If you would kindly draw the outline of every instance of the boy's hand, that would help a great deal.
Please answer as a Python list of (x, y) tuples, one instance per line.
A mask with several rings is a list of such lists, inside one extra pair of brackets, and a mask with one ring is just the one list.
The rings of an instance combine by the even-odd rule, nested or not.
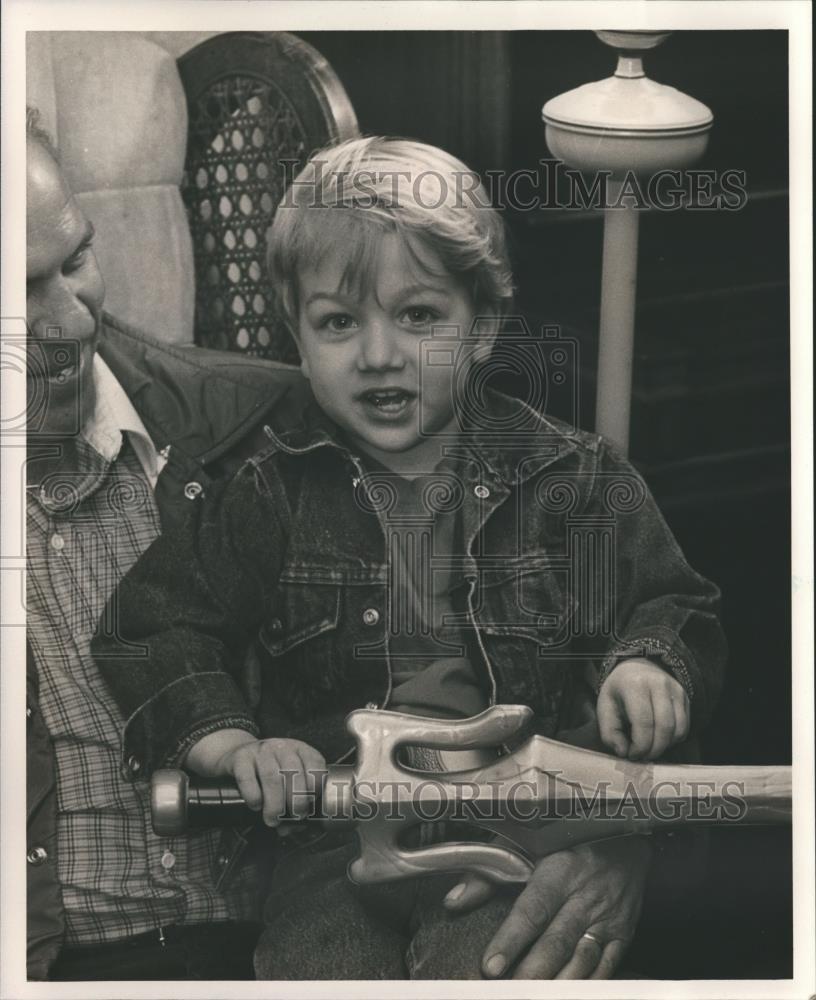
[(277, 827), (284, 818), (301, 819), (313, 810), (321, 775), (326, 769), (325, 759), (318, 751), (304, 742), (288, 739), (266, 739), (244, 744), (226, 752), (217, 764), (220, 773), (231, 775), (235, 780), (247, 805), (254, 810), (263, 809), (263, 820), (269, 827)]
[(685, 739), (689, 730), (689, 700), (681, 684), (662, 668), (645, 658), (623, 660), (617, 664), (602, 685), (598, 696), (597, 717), (602, 741), (619, 756), (634, 760), (658, 758), (672, 745)]
[(263, 820), (269, 827), (277, 827), (283, 819), (300, 819), (311, 811), (326, 762), (322, 755), (307, 743), (290, 739), (273, 739), (259, 740), (245, 730), (225, 729), (207, 735), (190, 749), (184, 765), (199, 774), (210, 777), (231, 776), (235, 781), (247, 805), (254, 810), (263, 810)]

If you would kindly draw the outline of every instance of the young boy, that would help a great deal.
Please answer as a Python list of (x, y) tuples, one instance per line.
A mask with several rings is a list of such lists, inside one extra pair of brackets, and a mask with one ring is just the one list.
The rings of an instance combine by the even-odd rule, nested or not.
[[(269, 267), (282, 311), (295, 337), (314, 400), (295, 418), (284, 412), (268, 427), (269, 445), (228, 482), (206, 484), (186, 533), (160, 538), (121, 585), (116, 599), (117, 637), (95, 640), (98, 663), (126, 713), (125, 752), (144, 775), (159, 766), (183, 765), (201, 775), (231, 777), (270, 827), (287, 809), (302, 813), (317, 770), (349, 754), (345, 715), (361, 706), (451, 717), (473, 716), (495, 702), (531, 705), (539, 732), (554, 737), (573, 723), (588, 665), (597, 669), (597, 723), (607, 748), (631, 759), (653, 759), (688, 735), (692, 703), (696, 726), (705, 720), (718, 689), (724, 649), (716, 614), (718, 591), (689, 568), (641, 480), (628, 464), (596, 436), (572, 430), (487, 387), (491, 349), (510, 310), (512, 286), (502, 223), (472, 172), (440, 149), (408, 141), (365, 137), (316, 154), (289, 190), (269, 232)], [(344, 877), (354, 847), (347, 835), (293, 847), (273, 872), (267, 931), (256, 959), (259, 975), (271, 978), (443, 978), (472, 966), (511, 905), (501, 898), (457, 922), (444, 915), (439, 902), (451, 879), (360, 890)], [(257, 677), (241, 673), (247, 646), (257, 638)]]

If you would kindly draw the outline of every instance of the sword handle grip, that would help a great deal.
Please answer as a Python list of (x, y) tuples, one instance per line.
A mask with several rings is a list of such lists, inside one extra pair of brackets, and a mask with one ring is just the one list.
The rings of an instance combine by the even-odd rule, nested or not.
[(211, 827), (244, 826), (257, 822), (260, 814), (250, 809), (234, 784), (220, 778), (210, 779), (196, 777), (193, 781), (186, 772), (174, 769), (161, 769), (154, 772), (151, 781), (151, 813), (153, 830), (159, 836), (169, 837), (181, 835), (192, 829)]

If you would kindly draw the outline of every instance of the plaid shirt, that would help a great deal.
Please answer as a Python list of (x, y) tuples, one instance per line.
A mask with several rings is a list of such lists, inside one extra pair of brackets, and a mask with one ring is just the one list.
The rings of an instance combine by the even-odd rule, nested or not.
[(115, 622), (98, 623), (106, 602), (121, 577), (159, 533), (159, 515), (151, 489), (162, 463), (129, 400), (103, 363), (94, 369), (98, 400), (93, 421), (78, 441), (77, 471), (55, 473), (27, 493), (28, 636), (38, 666), (41, 710), (54, 744), (57, 771), (58, 869), (66, 915), (66, 945), (91, 945), (174, 924), (255, 917), (255, 874), (249, 866), (236, 875), (227, 893), (217, 892), (212, 872), (218, 867), (218, 831), (205, 831), (178, 838), (158, 838), (151, 830), (148, 783), (127, 781), (119, 772), (122, 717), (98, 674), (90, 653), (90, 640), (97, 628), (115, 628)]

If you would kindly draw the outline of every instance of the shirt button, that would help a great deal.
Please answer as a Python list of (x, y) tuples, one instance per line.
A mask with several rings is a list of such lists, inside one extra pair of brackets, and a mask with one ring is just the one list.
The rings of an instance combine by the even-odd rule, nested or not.
[(275, 618), (270, 621), (269, 627), (271, 631), (275, 632), (279, 632), (282, 628), (282, 622), (279, 618)]
[(372, 626), (378, 624), (380, 617), (379, 612), (374, 608), (367, 608), (363, 613), (362, 619), (364, 624), (367, 626)]
[(490, 492), (489, 488), (484, 485), (480, 484), (474, 487), (474, 494), (480, 499), (486, 499), (490, 496)]
[(33, 848), (28, 852), (27, 857), (28, 863), (34, 866), (39, 866), (46, 862), (48, 858), (48, 853), (44, 847), (39, 846)]
[(64, 548), (65, 544), (65, 539), (60, 533), (56, 532), (51, 536), (50, 542), (53, 549), (59, 552)]
[(168, 871), (173, 868), (176, 862), (175, 855), (169, 850), (164, 852), (161, 858), (161, 864), (164, 869)]
[(141, 770), (141, 763), (135, 755), (131, 755), (127, 760), (127, 767), (133, 775), (138, 774)]
[(185, 497), (190, 500), (194, 500), (203, 494), (203, 487), (198, 481), (191, 481), (184, 486), (184, 493)]

